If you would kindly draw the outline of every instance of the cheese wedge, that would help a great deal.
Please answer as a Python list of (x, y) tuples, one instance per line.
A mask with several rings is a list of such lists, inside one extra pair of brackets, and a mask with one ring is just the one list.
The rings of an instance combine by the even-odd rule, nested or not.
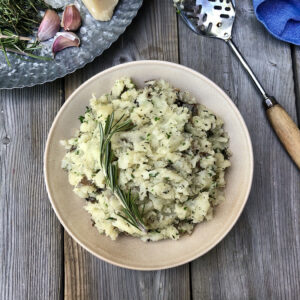
[(83, 0), (83, 2), (91, 14), (96, 20), (103, 21), (108, 21), (112, 18), (114, 10), (114, 9), (118, 3), (119, 0)]

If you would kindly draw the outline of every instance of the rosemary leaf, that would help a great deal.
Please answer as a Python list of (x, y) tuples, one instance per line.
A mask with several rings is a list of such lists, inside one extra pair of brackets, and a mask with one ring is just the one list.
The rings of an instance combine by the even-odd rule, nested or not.
[(147, 232), (147, 230), (142, 218), (142, 215), (139, 211), (137, 203), (137, 197), (131, 193), (131, 189), (127, 192), (123, 191), (119, 185), (118, 182), (119, 171), (116, 162), (114, 161), (115, 157), (113, 152), (111, 148), (111, 139), (114, 134), (118, 132), (127, 131), (133, 128), (134, 126), (130, 119), (122, 122), (123, 116), (114, 124), (114, 111), (106, 118), (104, 129), (101, 123), (99, 123), (100, 143), (100, 164), (102, 168), (102, 171), (106, 179), (107, 186), (108, 186), (119, 200), (123, 206), (123, 210), (122, 211), (124, 215), (118, 214), (131, 225), (137, 228), (142, 231)]
[(0, 49), (4, 54), (7, 63), (10, 67), (10, 63), (7, 54), (8, 52), (37, 59), (50, 60), (52, 59), (49, 57), (44, 57), (33, 54), (38, 49), (40, 49), (39, 42), (29, 37), (33, 35), (33, 32), (39, 25), (42, 19), (40, 13), (40, 12), (52, 7), (41, 0), (0, 0)]

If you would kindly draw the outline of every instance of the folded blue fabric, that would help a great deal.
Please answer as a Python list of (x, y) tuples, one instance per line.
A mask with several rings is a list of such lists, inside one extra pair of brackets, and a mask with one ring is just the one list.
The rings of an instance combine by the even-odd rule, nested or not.
[(269, 32), (277, 38), (281, 40), (295, 44), (300, 46), (300, 0), (253, 0), (254, 8), (258, 20), (262, 22)]

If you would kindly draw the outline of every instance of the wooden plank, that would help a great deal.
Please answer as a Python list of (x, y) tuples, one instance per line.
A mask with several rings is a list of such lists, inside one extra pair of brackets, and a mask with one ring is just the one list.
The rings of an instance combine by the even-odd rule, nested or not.
[[(84, 250), (65, 233), (65, 299), (108, 299), (112, 300), (141, 299), (190, 299), (189, 265), (169, 270), (154, 272), (138, 272), (115, 267), (96, 258)], [(99, 58), (82, 70), (66, 78), (65, 85), (66, 97), (81, 83), (96, 73), (113, 65), (139, 59), (160, 59), (178, 62), (178, 48), (176, 18), (174, 11), (167, 1), (153, 0), (155, 1), (146, 1), (138, 15), (121, 39), (108, 50)]]
[(83, 69), (79, 70), (65, 78), (65, 90), (66, 98), (82, 83), (92, 76), (103, 70), (112, 66), (131, 61), (146, 59), (151, 59), (164, 60), (174, 62), (178, 62), (178, 49), (177, 26), (176, 16), (172, 7), (168, 2), (155, 1), (145, 1), (137, 16), (116, 43)]
[(65, 270), (66, 268), (65, 277), (66, 281), (65, 290), (65, 299), (163, 299), (190, 299), (189, 294), (189, 272), (188, 265), (164, 271), (158, 271), (148, 272), (128, 270), (111, 265), (96, 258), (84, 250), (65, 233)]
[(297, 113), (298, 125), (300, 125), (300, 47), (298, 46), (293, 45), (291, 46), (292, 52), (293, 71), (294, 73), (294, 83), (295, 87), (296, 103)]
[[(267, 123), (260, 101), (260, 96), (239, 63), (233, 56), (226, 44), (221, 41), (197, 36), (191, 32), (179, 21), (180, 51), (181, 63), (199, 71), (213, 80), (225, 90), (238, 106), (247, 124), (252, 138), (255, 161), (255, 168), (252, 192), (246, 207), (237, 224), (227, 237), (213, 250), (203, 257), (193, 262), (191, 267), (192, 281), (192, 299), (295, 299), (299, 297), (300, 286), (299, 282), (300, 274), (299, 214), (300, 174), (283, 149)], [(255, 18), (251, 0), (237, 1), (237, 16), (233, 36), (236, 43), (269, 93), (274, 95), (296, 121), (295, 99), (290, 46), (273, 38)]]
[(52, 122), (61, 104), (61, 81), (59, 80), (53, 83), (35, 87), (15, 90), (0, 91), (0, 157), (1, 163), (0, 174), (1, 178), (0, 201), (0, 299), (59, 299), (62, 288), (62, 229), (50, 205), (45, 188), (43, 174), (43, 156), (46, 138)]

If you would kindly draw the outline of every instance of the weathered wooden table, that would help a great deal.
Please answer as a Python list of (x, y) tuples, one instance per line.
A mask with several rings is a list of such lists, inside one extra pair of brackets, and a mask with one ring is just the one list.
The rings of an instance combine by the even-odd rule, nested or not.
[[(0, 140), (1, 175), (0, 226), (0, 300), (47, 299), (159, 299), (183, 300), (188, 299), (299, 299), (300, 289), (300, 173), (284, 151), (265, 119), (259, 95), (240, 65), (223, 42), (194, 35), (177, 17), (168, 0), (145, 0), (142, 8), (133, 23), (118, 41), (100, 57), (83, 69), (55, 82), (31, 88), (1, 91)], [(168, 270), (153, 272), (142, 272), (123, 269), (108, 264), (92, 256), (75, 243), (63, 229), (50, 206), (43, 179), (43, 152), (48, 131), (55, 116), (64, 101), (74, 89), (93, 75), (113, 65), (139, 59), (156, 59), (177, 62), (190, 67), (207, 76), (224, 89), (235, 102), (245, 119), (252, 138), (255, 160), (255, 171), (251, 195), (242, 216), (227, 237), (209, 253), (189, 264)], [(274, 39), (255, 18), (250, 0), (245, 0), (237, 2), (237, 16), (234, 32), (235, 41), (268, 91), (274, 95), (297, 122), (300, 116), (300, 49)]]

